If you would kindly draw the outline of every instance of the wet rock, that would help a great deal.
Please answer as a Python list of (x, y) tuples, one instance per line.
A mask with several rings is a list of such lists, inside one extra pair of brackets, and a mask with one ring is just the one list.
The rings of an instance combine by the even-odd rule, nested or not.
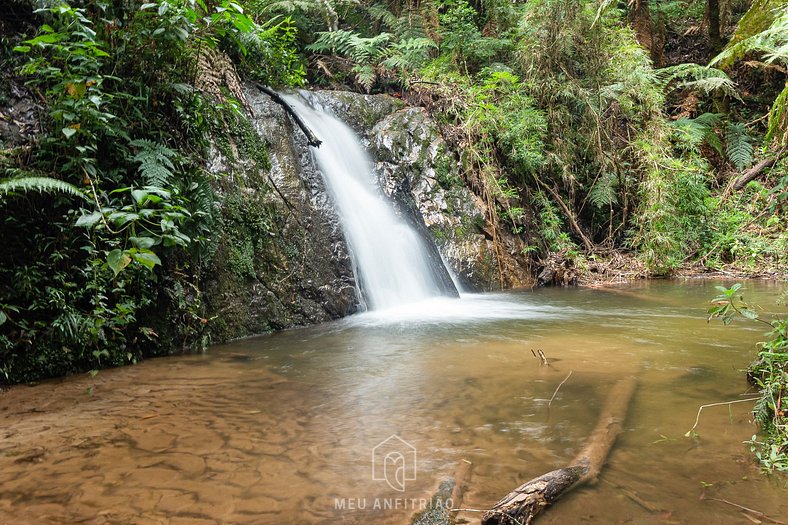
[(34, 102), (32, 97), (27, 90), (13, 82), (0, 82), (0, 149), (12, 148), (23, 144), (40, 131), (40, 125), (37, 115), (41, 108)]
[(211, 329), (213, 342), (280, 329), (326, 321), (353, 313), (357, 307), (354, 276), (340, 225), (304, 137), (283, 110), (266, 95), (250, 88), (246, 95), (254, 113), (254, 130), (266, 145), (270, 162), (270, 170), (241, 155), (234, 157), (232, 143), (222, 148), (218, 142), (212, 153), (209, 169), (215, 176), (214, 188), (220, 198), (223, 222), (217, 251), (206, 287), (206, 303), (211, 314), (217, 317)]
[[(234, 143), (232, 137), (216, 138), (209, 165), (222, 210), (219, 244), (205, 288), (211, 334), (213, 342), (289, 327), (315, 323), (352, 314), (360, 307), (349, 252), (335, 211), (304, 135), (280, 106), (250, 86), (245, 94), (253, 111), (254, 132), (264, 141), (270, 160), (270, 170), (247, 156), (236, 154), (245, 147)], [(443, 259), (466, 290), (488, 290), (500, 288), (498, 261), (485, 221), (485, 204), (466, 186), (460, 174), (457, 158), (449, 149), (436, 125), (423, 108), (403, 108), (402, 102), (388, 96), (329, 91), (314, 92), (314, 101), (355, 128), (373, 157), (381, 185), (391, 197), (399, 214), (438, 247), (432, 251), (433, 264), (440, 268)], [(455, 290), (448, 272), (444, 276), (446, 289)]]
[[(461, 177), (457, 158), (444, 141), (437, 126), (423, 108), (402, 108), (398, 100), (390, 98), (349, 93), (343, 93), (339, 102), (326, 101), (325, 106), (351, 125), (362, 137), (372, 154), (381, 186), (393, 200), (399, 214), (407, 219), (419, 230), (425, 228), (436, 244), (443, 259), (466, 289), (491, 290), (499, 287), (497, 262), (492, 243), (484, 233), (484, 203), (466, 187)], [(337, 97), (332, 93), (324, 93), (320, 97)]]

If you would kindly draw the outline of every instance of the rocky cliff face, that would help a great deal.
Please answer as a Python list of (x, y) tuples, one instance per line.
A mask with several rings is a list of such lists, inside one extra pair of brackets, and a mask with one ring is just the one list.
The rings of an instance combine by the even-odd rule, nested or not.
[(353, 313), (357, 307), (354, 276), (341, 230), (319, 173), (313, 163), (306, 140), (281, 107), (264, 94), (250, 88), (246, 94), (253, 114), (251, 120), (254, 129), (239, 132), (241, 142), (245, 133), (256, 133), (265, 144), (271, 164), (264, 166), (245, 155), (243, 144), (231, 143), (214, 147), (210, 171), (216, 175), (215, 189), (220, 199), (222, 222), (219, 243), (205, 287), (206, 305), (210, 315), (215, 317), (211, 329), (213, 342), (284, 328), (321, 322)]
[(465, 186), (459, 172), (457, 156), (449, 150), (436, 125), (423, 108), (405, 107), (399, 100), (383, 95), (366, 95), (344, 92), (318, 92), (317, 96), (326, 108), (346, 122), (361, 136), (376, 163), (375, 167), (383, 189), (393, 200), (399, 212), (418, 228), (427, 228), (429, 234), (434, 240), (446, 264), (466, 289), (479, 291), (500, 289), (498, 265), (492, 243), (485, 234), (485, 204)]
[[(358, 302), (350, 259), (336, 214), (303, 135), (278, 104), (251, 87), (246, 92), (252, 114), (253, 129), (240, 132), (225, 142), (218, 138), (209, 170), (216, 175), (215, 189), (221, 201), (222, 221), (219, 244), (205, 288), (206, 306), (214, 319), (212, 331), (214, 341), (329, 320), (355, 312)], [(443, 259), (466, 288), (480, 290), (498, 289), (498, 265), (491, 243), (484, 234), (484, 204), (462, 184), (455, 156), (449, 152), (435, 124), (421, 108), (403, 108), (400, 102), (390, 97), (326, 91), (314, 94), (319, 103), (356, 129), (375, 160), (382, 188), (392, 197), (399, 213), (435, 240)], [(250, 150), (249, 132), (266, 144), (270, 164)]]

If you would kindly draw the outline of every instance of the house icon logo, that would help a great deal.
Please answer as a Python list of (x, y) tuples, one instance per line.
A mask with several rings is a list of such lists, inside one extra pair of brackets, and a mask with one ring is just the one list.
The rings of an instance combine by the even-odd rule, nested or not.
[(386, 481), (390, 488), (404, 493), (406, 481), (412, 481), (416, 479), (416, 448), (398, 436), (393, 434), (375, 446), (372, 450), (372, 480)]

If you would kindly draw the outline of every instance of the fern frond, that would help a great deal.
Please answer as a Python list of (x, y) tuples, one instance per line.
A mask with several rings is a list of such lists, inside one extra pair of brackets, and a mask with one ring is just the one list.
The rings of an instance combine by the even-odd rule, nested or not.
[(788, 42), (788, 3), (780, 0), (780, 4), (772, 8), (772, 4), (779, 3), (772, 0), (756, 0), (740, 20), (734, 36), (724, 50), (711, 61), (710, 66), (728, 67), (751, 52), (758, 52), (765, 55), (767, 62), (788, 62), (788, 50), (786, 46)]
[(686, 63), (660, 69), (656, 75), (657, 81), (662, 85), (663, 89), (683, 89), (687, 88), (709, 94), (718, 91), (733, 98), (740, 99), (735, 84), (723, 70), (691, 63)]
[(43, 193), (50, 193), (59, 192), (69, 194), (87, 200), (89, 199), (81, 189), (71, 184), (64, 181), (48, 177), (38, 176), (21, 176), (23, 177), (9, 178), (0, 180), (0, 195), (5, 195), (16, 192), (28, 192), (35, 191)]
[(598, 208), (604, 208), (612, 205), (618, 202), (616, 190), (618, 184), (618, 180), (614, 173), (610, 172), (606, 172), (598, 178), (589, 191), (588, 198), (592, 205)]
[(351, 69), (356, 75), (356, 81), (369, 92), (374, 84), (376, 77), (376, 73), (374, 67), (368, 64), (364, 65), (356, 65)]
[(743, 123), (728, 123), (725, 129), (726, 154), (729, 160), (737, 169), (741, 171), (752, 163), (753, 159), (753, 147), (751, 143), (752, 139)]
[(129, 142), (131, 146), (139, 148), (139, 152), (133, 157), (134, 161), (140, 163), (138, 171), (147, 185), (163, 187), (167, 185), (171, 179), (176, 168), (173, 161), (178, 158), (178, 153), (156, 142), (145, 139), (140, 139)]
[(723, 143), (716, 131), (722, 124), (722, 114), (710, 113), (704, 113), (693, 119), (687, 118), (680, 118), (670, 124), (674, 131), (674, 138), (679, 149), (688, 150), (697, 149), (704, 142), (721, 154), (723, 154)]

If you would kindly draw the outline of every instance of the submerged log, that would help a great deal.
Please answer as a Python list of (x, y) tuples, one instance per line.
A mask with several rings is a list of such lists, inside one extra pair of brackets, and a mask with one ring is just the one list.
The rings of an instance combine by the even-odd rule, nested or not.
[(570, 462), (569, 466), (546, 473), (521, 485), (495, 504), (482, 518), (482, 525), (530, 525), (542, 511), (571, 489), (582, 484), (595, 482), (616, 439), (623, 429), (623, 422), (636, 386), (636, 380), (630, 377), (620, 380), (611, 388), (596, 427), (579, 454)]
[(289, 104), (275, 91), (260, 83), (256, 82), (255, 85), (259, 90), (270, 96), (273, 101), (282, 106), (284, 110), (288, 113), (306, 136), (309, 145), (318, 148), (323, 142), (317, 138), (309, 127), (305, 124), (301, 118)]

